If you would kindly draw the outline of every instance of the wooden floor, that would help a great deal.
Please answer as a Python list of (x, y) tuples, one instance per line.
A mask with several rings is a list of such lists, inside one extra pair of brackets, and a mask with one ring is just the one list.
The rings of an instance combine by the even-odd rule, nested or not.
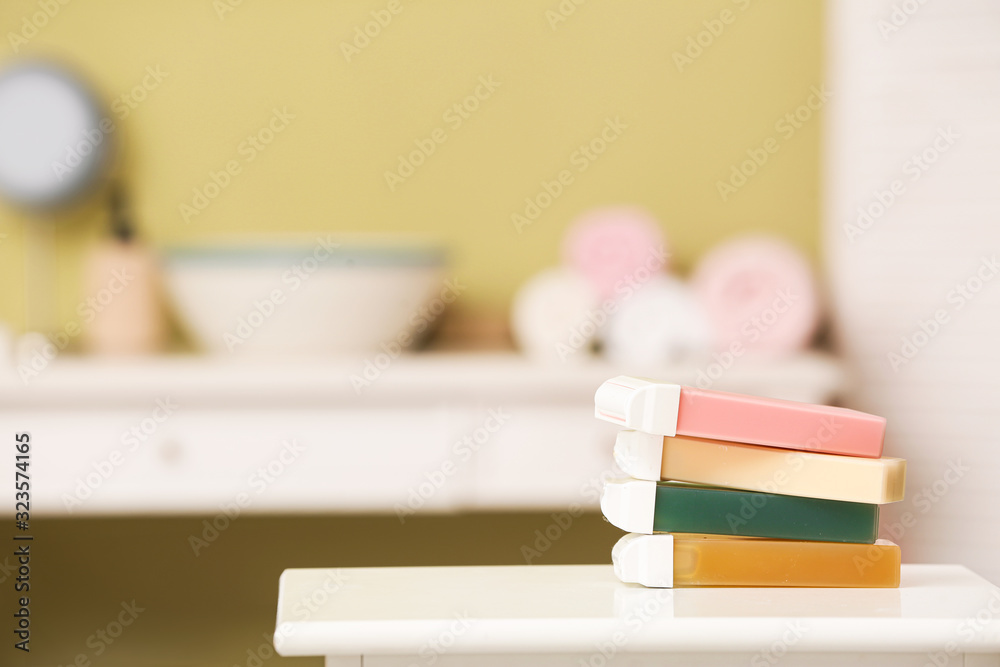
[[(331, 567), (476, 564), (523, 564), (527, 555), (536, 564), (610, 562), (610, 549), (622, 533), (595, 514), (579, 516), (563, 531), (549, 514), (488, 514), (410, 517), (403, 525), (393, 516), (240, 517), (210, 541), (205, 538), (203, 517), (106, 519), (32, 520), (31, 601), (31, 655), (15, 650), (8, 638), (0, 649), (0, 664), (7, 665), (88, 665), (106, 667), (156, 665), (237, 666), (322, 665), (322, 660), (271, 658), (270, 637), (274, 627), (278, 574), (287, 567)], [(2, 636), (11, 637), (16, 565), (12, 547), (0, 553), (0, 616), (5, 619)], [(192, 534), (205, 540), (196, 556), (191, 543)], [(546, 529), (557, 538), (547, 547)]]

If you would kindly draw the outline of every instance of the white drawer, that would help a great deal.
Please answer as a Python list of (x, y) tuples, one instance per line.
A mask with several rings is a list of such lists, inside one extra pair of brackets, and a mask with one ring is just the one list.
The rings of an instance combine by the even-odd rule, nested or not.
[[(431, 471), (447, 457), (449, 448), (446, 411), (425, 409), (308, 411), (270, 410), (253, 412), (237, 410), (185, 411), (180, 409), (140, 443), (122, 435), (150, 414), (134, 411), (47, 412), (43, 415), (24, 415), (26, 423), (39, 425), (32, 430), (33, 509), (47, 513), (190, 512), (216, 511), (221, 504), (239, 501), (248, 511), (391, 511), (394, 503), (406, 502), (406, 489), (420, 486), (424, 471)], [(425, 509), (451, 506), (459, 485), (448, 483), (425, 500)]]

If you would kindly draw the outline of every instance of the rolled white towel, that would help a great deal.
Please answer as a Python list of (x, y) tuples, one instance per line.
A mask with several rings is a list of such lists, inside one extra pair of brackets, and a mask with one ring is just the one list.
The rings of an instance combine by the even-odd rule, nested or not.
[(554, 268), (543, 271), (527, 281), (516, 294), (511, 310), (511, 327), (517, 343), (524, 353), (533, 358), (547, 362), (578, 362), (591, 358), (594, 337), (599, 326), (593, 320), (599, 304), (597, 294), (583, 276), (567, 268)]
[(618, 302), (616, 311), (611, 316), (602, 336), (604, 354), (609, 360), (626, 368), (640, 369), (667, 366), (689, 356), (702, 356), (711, 349), (711, 330), (698, 303), (689, 287), (677, 278), (661, 274), (655, 276)]

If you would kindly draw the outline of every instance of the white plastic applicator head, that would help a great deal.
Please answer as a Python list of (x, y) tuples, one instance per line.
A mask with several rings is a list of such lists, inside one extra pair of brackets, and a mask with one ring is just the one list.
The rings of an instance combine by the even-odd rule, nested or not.
[(656, 489), (656, 483), (652, 481), (630, 479), (610, 480), (605, 484), (601, 498), (601, 509), (608, 521), (617, 527), (629, 532), (651, 534), (653, 529)]
[(614, 458), (616, 463), (621, 470), (630, 476), (642, 480), (656, 481), (660, 479), (664, 440), (663, 436), (655, 435), (633, 430), (619, 431), (614, 448)]
[(595, 416), (600, 419), (612, 422), (628, 428), (655, 434), (672, 436), (676, 435), (681, 389), (680, 385), (659, 382), (627, 376), (619, 376), (604, 382), (598, 389), (595, 395)]
[(612, 558), (615, 575), (624, 583), (635, 583), (654, 588), (673, 588), (673, 535), (667, 534), (646, 535), (631, 533), (622, 537), (612, 549)]

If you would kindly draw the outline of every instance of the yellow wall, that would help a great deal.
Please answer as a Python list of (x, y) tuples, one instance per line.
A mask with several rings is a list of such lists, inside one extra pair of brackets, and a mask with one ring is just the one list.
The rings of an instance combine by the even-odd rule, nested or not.
[[(559, 237), (570, 219), (589, 207), (626, 201), (644, 204), (662, 218), (682, 268), (719, 239), (745, 229), (774, 230), (816, 256), (819, 124), (814, 118), (787, 139), (777, 132), (774, 124), (808, 98), (810, 86), (821, 82), (819, 2), (743, 0), (585, 2), (553, 30), (545, 12), (559, 8), (559, 0), (504, 2), (399, 2), (400, 12), (348, 63), (341, 48), (387, 1), (244, 0), (220, 18), (218, 7), (228, 0), (70, 0), (15, 53), (10, 39), (39, 8), (38, 0), (4, 0), (0, 5), (3, 62), (27, 55), (55, 55), (70, 59), (89, 75), (109, 101), (141, 84), (148, 66), (168, 75), (122, 120), (116, 105), (117, 134), (126, 139), (123, 164), (145, 236), (158, 244), (274, 230), (428, 231), (444, 237), (454, 250), (455, 273), (468, 284), (467, 303), (483, 310), (505, 306), (517, 285), (533, 272), (557, 261)], [(0, 204), (0, 310), (0, 319), (20, 325), (23, 311), (22, 213)], [(99, 209), (90, 206), (57, 231), (61, 310), (69, 318), (79, 295), (76, 281), (82, 245), (101, 231)], [(749, 150), (775, 135), (781, 148), (729, 201), (722, 202), (716, 185)], [(574, 180), (534, 224), (517, 234), (510, 216), (562, 169), (573, 170)], [(437, 127), (448, 137), (412, 176), (391, 193), (383, 173)], [(233, 158), (244, 168), (202, 214), (185, 223), (178, 208)], [(606, 119), (618, 117), (628, 128), (581, 174), (570, 158), (579, 145), (597, 136)], [(725, 9), (731, 21), (695, 61), (679, 71), (672, 55)], [(296, 116), (251, 163), (238, 151), (242, 140), (265, 126), (277, 106)], [(501, 84), (457, 130), (442, 116), (451, 105), (474, 92), (481, 75)]]

